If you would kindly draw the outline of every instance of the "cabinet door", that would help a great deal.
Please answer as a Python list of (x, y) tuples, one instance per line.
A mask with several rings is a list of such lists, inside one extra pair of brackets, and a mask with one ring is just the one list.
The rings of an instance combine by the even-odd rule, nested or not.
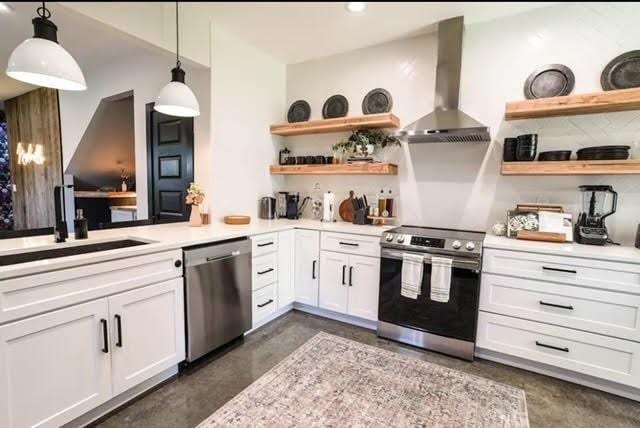
[(183, 284), (182, 277), (117, 295), (108, 298), (113, 347), (112, 358), (113, 384), (114, 396), (175, 365), (185, 359)]
[(0, 427), (58, 427), (87, 412), (111, 398), (111, 380), (110, 357), (111, 346), (108, 333), (108, 307), (106, 298), (75, 306), (5, 325), (0, 328)]
[(278, 241), (278, 279), (277, 290), (278, 310), (292, 303), (295, 297), (294, 292), (294, 253), (295, 249), (294, 244), (295, 234), (294, 230), (279, 232)]
[(378, 321), (378, 299), (380, 275), (380, 259), (378, 258), (353, 255), (349, 257), (350, 264), (349, 281), (348, 314), (358, 317), (375, 321)]
[(295, 231), (295, 301), (313, 306), (318, 306), (318, 288), (319, 252), (320, 234), (318, 231), (304, 230), (300, 229)]
[(327, 251), (321, 251), (320, 262), (319, 307), (329, 310), (342, 313), (347, 313), (347, 305), (349, 288), (348, 284), (349, 262), (349, 255)]

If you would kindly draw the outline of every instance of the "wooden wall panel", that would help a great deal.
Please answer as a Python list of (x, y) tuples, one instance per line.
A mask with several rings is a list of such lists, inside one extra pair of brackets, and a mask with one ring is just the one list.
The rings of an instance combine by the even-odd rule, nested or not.
[[(58, 96), (56, 89), (41, 88), (5, 101), (5, 109), (9, 139), (11, 176), (17, 190), (13, 195), (15, 230), (40, 228), (53, 226), (55, 222), (53, 191), (54, 186), (62, 183), (61, 147)], [(16, 151), (18, 142), (22, 142), (25, 148), (30, 144), (42, 144), (44, 149), (45, 163), (41, 165), (18, 165)]]

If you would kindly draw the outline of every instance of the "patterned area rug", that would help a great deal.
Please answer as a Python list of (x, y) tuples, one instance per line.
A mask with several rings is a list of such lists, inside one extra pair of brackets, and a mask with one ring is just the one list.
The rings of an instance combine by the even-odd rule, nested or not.
[(524, 390), (516, 388), (381, 349), (323, 333), (319, 333), (200, 424), (199, 428), (238, 426), (243, 427), (280, 427), (293, 426), (316, 427), (332, 426), (383, 427), (529, 427)]

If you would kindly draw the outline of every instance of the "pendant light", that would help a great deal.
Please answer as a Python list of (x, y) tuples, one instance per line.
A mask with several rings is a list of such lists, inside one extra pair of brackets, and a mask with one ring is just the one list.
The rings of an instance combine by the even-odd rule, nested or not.
[(6, 74), (10, 77), (20, 81), (39, 86), (64, 90), (79, 91), (88, 89), (82, 72), (76, 61), (57, 41), (57, 27), (50, 19), (51, 13), (42, 1), (42, 6), (37, 9), (38, 16), (32, 20), (34, 31), (34, 37), (27, 39), (15, 48), (9, 58)]
[(154, 106), (154, 110), (167, 115), (183, 117), (190, 117), (199, 116), (200, 112), (198, 101), (192, 91), (185, 83), (185, 72), (181, 68), (181, 63), (179, 59), (179, 31), (178, 8), (178, 2), (176, 2), (176, 67), (171, 70), (172, 79), (170, 83), (163, 87), (158, 96)]

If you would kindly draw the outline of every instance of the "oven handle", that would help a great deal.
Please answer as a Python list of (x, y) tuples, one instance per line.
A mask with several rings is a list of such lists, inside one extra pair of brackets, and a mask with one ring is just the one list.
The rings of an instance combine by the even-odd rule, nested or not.
[[(410, 252), (404, 252), (385, 248), (381, 250), (381, 258), (387, 258), (399, 260), (402, 260), (403, 253), (413, 254), (418, 255), (424, 255), (424, 264), (431, 264), (431, 255), (422, 253)], [(479, 271), (481, 266), (480, 261), (462, 259), (453, 257), (451, 257), (453, 260), (453, 267), (471, 270), (475, 271)]]

